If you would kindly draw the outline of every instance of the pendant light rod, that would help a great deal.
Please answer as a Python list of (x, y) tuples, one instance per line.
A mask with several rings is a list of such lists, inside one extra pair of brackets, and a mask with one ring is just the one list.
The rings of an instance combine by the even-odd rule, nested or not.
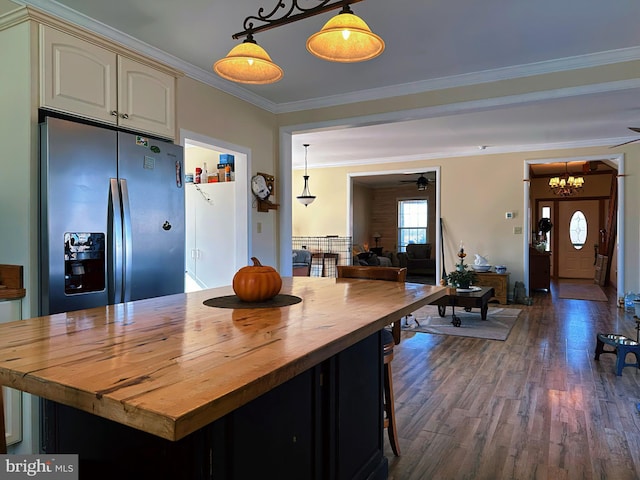
[[(287, 12), (281, 17), (272, 19), (279, 9), (283, 9), (287, 7), (284, 1), (280, 0), (271, 13), (264, 15), (264, 7), (259, 9), (257, 16), (253, 15), (246, 18), (243, 23), (244, 31), (233, 34), (231, 38), (236, 39), (248, 36), (252, 34), (264, 31), (330, 11), (342, 7), (349, 11), (349, 5), (363, 1), (364, 0), (340, 0), (330, 3), (331, 0), (322, 0), (320, 4), (312, 8), (305, 8), (299, 5), (297, 0), (292, 0), (291, 4)], [(264, 24), (254, 27), (254, 21), (265, 22)], [(295, 9), (301, 13), (293, 13)]]
[(309, 148), (310, 144), (303, 144), (303, 146), (305, 149), (305, 171), (304, 175), (307, 176), (307, 160), (308, 146)]

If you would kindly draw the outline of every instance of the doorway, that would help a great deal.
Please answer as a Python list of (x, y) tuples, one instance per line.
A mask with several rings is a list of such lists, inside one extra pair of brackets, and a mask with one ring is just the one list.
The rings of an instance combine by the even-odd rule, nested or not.
[(205, 162), (210, 173), (216, 171), (221, 155), (233, 155), (234, 170), (233, 181), (201, 184), (185, 183), (185, 240), (186, 244), (185, 273), (185, 292), (228, 285), (232, 283), (233, 276), (238, 269), (245, 265), (249, 254), (249, 204), (246, 178), (250, 169), (250, 154), (248, 149), (211, 138), (193, 132), (181, 131), (181, 142), (184, 147), (185, 174), (194, 173), (196, 167), (202, 168)]
[[(348, 236), (352, 237), (354, 243), (371, 243), (375, 240), (372, 232), (377, 232), (378, 238), (382, 238), (383, 250), (391, 253), (392, 261), (403, 248), (402, 242), (398, 237), (398, 215), (397, 206), (399, 200), (427, 200), (426, 243), (432, 244), (431, 257), (435, 264), (435, 279), (430, 274), (428, 281), (437, 284), (441, 274), (441, 243), (440, 166), (434, 166), (392, 171), (377, 171), (350, 173), (347, 192)], [(370, 210), (372, 190), (377, 190), (378, 207), (375, 212)], [(421, 177), (427, 179), (424, 186), (419, 186), (416, 180)]]
[(598, 248), (599, 225), (602, 225), (599, 216), (599, 200), (582, 200), (580, 201), (564, 201), (558, 202), (558, 221), (556, 227), (557, 231), (558, 245), (557, 251), (558, 273), (558, 278), (593, 279), (595, 271), (595, 259), (597, 258)]
[[(617, 207), (616, 250), (614, 250), (615, 257), (612, 257), (612, 265), (616, 265), (615, 278), (613, 268), (611, 280), (615, 285), (618, 297), (624, 296), (625, 286), (624, 278), (625, 274), (624, 262), (625, 240), (625, 227), (623, 219), (625, 218), (624, 185), (625, 170), (624, 163), (624, 154), (617, 154), (609, 156), (597, 156), (554, 158), (526, 160), (524, 166), (524, 211), (528, 212), (524, 220), (524, 231), (531, 232), (535, 230), (534, 219), (535, 208), (531, 203), (531, 177), (530, 170), (532, 165), (540, 165), (556, 163), (579, 162), (602, 162), (611, 166), (617, 173), (615, 177), (617, 196)], [(523, 239), (523, 255), (525, 289), (530, 292), (529, 281), (530, 272), (529, 257), (529, 244), (532, 239), (526, 235)], [(585, 252), (590, 249), (592, 263), (594, 258), (593, 244), (598, 242), (599, 231), (596, 220), (593, 234), (596, 236), (584, 241), (591, 243)], [(559, 261), (559, 255), (555, 255), (555, 261)], [(582, 261), (574, 258), (573, 262)], [(570, 203), (566, 201), (557, 203)], [(562, 221), (558, 218), (558, 224)], [(593, 275), (589, 278), (593, 279)]]

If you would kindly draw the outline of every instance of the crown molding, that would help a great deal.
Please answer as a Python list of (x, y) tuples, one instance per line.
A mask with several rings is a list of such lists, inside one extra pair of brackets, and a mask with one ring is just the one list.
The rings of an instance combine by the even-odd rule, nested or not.
[[(135, 38), (78, 12), (53, 0), (11, 0), (18, 4), (34, 7), (49, 14), (93, 32), (182, 72), (187, 76), (245, 101), (272, 113), (284, 113), (342, 105), (426, 92), (447, 88), (466, 86), (584, 68), (636, 60), (640, 60), (640, 47), (633, 47), (532, 63), (476, 72), (353, 92), (347, 94), (322, 97), (296, 102), (276, 104), (234, 83), (220, 78), (212, 72), (199, 68)], [(17, 12), (13, 21), (18, 20), (23, 13)], [(31, 15), (38, 14), (30, 10)]]
[(278, 109), (277, 104), (266, 99), (234, 83), (221, 78), (213, 73), (182, 61), (183, 66), (182, 70), (186, 76), (238, 98), (265, 110), (271, 113), (276, 113)]
[(30, 20), (35, 20), (44, 23), (46, 23), (51, 17), (35, 9), (30, 8), (26, 6), (21, 6), (0, 16), (0, 31), (7, 29)]
[[(583, 95), (588, 95), (640, 88), (640, 78), (626, 80), (587, 85), (498, 97), (419, 108), (411, 110), (396, 111), (366, 116), (352, 117), (348, 119), (348, 125), (354, 125), (361, 126), (423, 119), (488, 110), (498, 107), (531, 104), (538, 102)], [(344, 118), (339, 120), (307, 124), (283, 126), (282, 129), (290, 133), (335, 128), (348, 128)], [(594, 140), (595, 144), (568, 144), (564, 147), (554, 147), (560, 144), (545, 144), (542, 149), (553, 148), (568, 148), (597, 146), (604, 145), (608, 142), (619, 140), (618, 144), (633, 138), (623, 137), (614, 139)], [(493, 150), (462, 152), (453, 156), (478, 155), (497, 152)], [(533, 149), (538, 150), (537, 146), (523, 146), (524, 151)], [(434, 158), (440, 158), (447, 153), (437, 153)], [(393, 161), (406, 161), (405, 157)], [(390, 159), (380, 159), (381, 164)], [(427, 158), (423, 155), (418, 155), (419, 159)], [(509, 152), (522, 151), (522, 150), (508, 150)], [(375, 163), (375, 159), (366, 161)], [(314, 164), (314, 168), (322, 167)], [(330, 166), (324, 163), (322, 166)]]
[(559, 72), (638, 60), (640, 59), (640, 46), (557, 59), (476, 72), (384, 87), (359, 91), (344, 95), (338, 95), (293, 102), (278, 104), (276, 113), (283, 113), (336, 106), (351, 103), (362, 102), (439, 90), (514, 79)]

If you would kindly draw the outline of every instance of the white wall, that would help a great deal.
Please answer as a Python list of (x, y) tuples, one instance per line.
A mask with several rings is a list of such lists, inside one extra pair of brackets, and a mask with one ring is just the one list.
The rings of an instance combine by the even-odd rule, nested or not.
[[(266, 265), (278, 265), (277, 231), (279, 210), (271, 210), (267, 213), (257, 212), (256, 205), (248, 189), (250, 178), (258, 172), (263, 172), (277, 175), (276, 150), (276, 139), (277, 131), (275, 115), (190, 78), (183, 77), (178, 80), (177, 103), (179, 130), (216, 139), (215, 146), (238, 150), (247, 155), (248, 169), (245, 176), (236, 171), (237, 187), (243, 189), (247, 212), (249, 216), (248, 225), (249, 251), (247, 257), (256, 256)], [(249, 258), (243, 258), (243, 265), (249, 265)]]

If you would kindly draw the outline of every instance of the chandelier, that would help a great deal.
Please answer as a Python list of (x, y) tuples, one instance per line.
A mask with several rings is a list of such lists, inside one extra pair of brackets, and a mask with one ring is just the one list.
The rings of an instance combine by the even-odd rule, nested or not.
[[(253, 35), (256, 33), (307, 18), (342, 7), (340, 13), (328, 21), (320, 31), (310, 36), (306, 43), (307, 50), (318, 58), (335, 62), (350, 63), (364, 61), (377, 57), (384, 51), (385, 45), (383, 40), (371, 31), (367, 24), (353, 13), (349, 5), (363, 0), (338, 0), (332, 3), (328, 0), (320, 0), (320, 4), (311, 8), (298, 5), (299, 0), (291, 0), (291, 4), (288, 8), (283, 0), (278, 0), (276, 7), (269, 13), (265, 15), (262, 6), (258, 11), (257, 16), (250, 16), (245, 19), (243, 25), (244, 31), (232, 35), (233, 40), (246, 37), (243, 43), (235, 47), (222, 59), (214, 63), (213, 70), (222, 77), (235, 82), (251, 84), (267, 84), (276, 82), (282, 78), (283, 70), (274, 62), (266, 51), (255, 42)], [(287, 9), (283, 16), (274, 18), (279, 9)], [(254, 21), (265, 22), (261, 25), (254, 27)]]
[(567, 197), (575, 194), (584, 186), (584, 178), (581, 176), (573, 176), (568, 173), (567, 163), (565, 163), (565, 172), (563, 175), (550, 178), (549, 183), (549, 187), (554, 194), (563, 197)]
[(317, 197), (311, 195), (308, 186), (308, 181), (309, 177), (307, 173), (307, 150), (310, 144), (303, 144), (305, 151), (305, 173), (303, 177), (304, 179), (304, 187), (301, 195), (296, 197), (301, 204), (305, 205), (305, 207), (312, 203)]

